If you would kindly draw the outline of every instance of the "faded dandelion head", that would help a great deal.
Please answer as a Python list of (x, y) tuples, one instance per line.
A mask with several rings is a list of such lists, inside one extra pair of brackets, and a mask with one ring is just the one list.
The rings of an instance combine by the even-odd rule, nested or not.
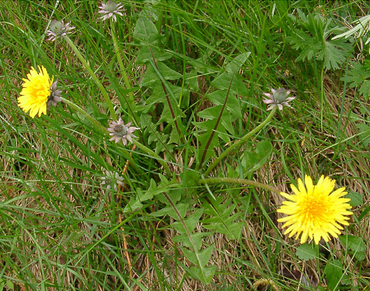
[(71, 32), (75, 27), (71, 26), (71, 24), (70, 22), (64, 23), (63, 21), (53, 20), (50, 25), (49, 30), (47, 30), (46, 35), (49, 36), (48, 41), (55, 41), (55, 39), (65, 36)]
[(113, 141), (114, 139), (115, 143), (117, 143), (121, 140), (126, 147), (127, 143), (127, 140), (132, 143), (132, 137), (136, 138), (136, 137), (133, 133), (134, 131), (140, 129), (136, 127), (131, 127), (132, 122), (130, 122), (125, 125), (123, 122), (122, 118), (120, 117), (118, 121), (116, 123), (115, 121), (111, 122), (108, 129), (109, 133), (112, 137), (109, 141)]
[(287, 96), (292, 92), (290, 90), (286, 90), (282, 88), (280, 88), (276, 90), (275, 89), (271, 89), (271, 93), (263, 93), (267, 98), (263, 100), (264, 103), (269, 104), (269, 106), (266, 110), (270, 110), (274, 108), (274, 107), (278, 107), (280, 109), (278, 110), (283, 110), (283, 106), (292, 107), (287, 103), (295, 99), (295, 97), (294, 96), (290, 97)]
[(43, 114), (47, 114), (47, 106), (49, 99), (57, 103), (60, 99), (59, 97), (60, 91), (56, 89), (56, 81), (53, 85), (53, 77), (50, 77), (47, 71), (44, 66), (38, 66), (38, 72), (32, 66), (31, 70), (26, 79), (23, 79), (24, 83), (22, 85), (23, 89), (20, 93), (21, 96), (17, 99), (19, 107), (25, 112), (29, 112), (29, 115), (33, 118), (38, 114), (39, 118)]
[(284, 234), (289, 234), (289, 238), (295, 235), (297, 240), (301, 235), (300, 243), (302, 244), (306, 242), (308, 238), (313, 239), (316, 245), (323, 238), (327, 243), (330, 239), (330, 235), (337, 238), (343, 228), (340, 224), (344, 225), (348, 225), (349, 215), (353, 214), (350, 210), (349, 198), (343, 198), (347, 193), (343, 187), (333, 191), (335, 186), (335, 180), (332, 180), (328, 177), (321, 176), (316, 186), (313, 184), (311, 177), (305, 175), (305, 184), (298, 178), (298, 189), (294, 185), (290, 185), (295, 195), (290, 195), (282, 192), (281, 195), (290, 201), (284, 201), (282, 206), (276, 212), (287, 214), (287, 216), (277, 220), (284, 223), (283, 228), (287, 227)]
[(51, 105), (56, 107), (57, 103), (61, 102), (61, 98), (60, 97), (62, 92), (61, 90), (57, 90), (57, 81), (56, 81), (52, 84), (51, 88), (51, 92), (48, 98), (47, 105), (47, 109), (49, 110), (51, 106)]
[(124, 185), (123, 180), (124, 182), (124, 178), (119, 175), (118, 173), (110, 171), (106, 171), (106, 175), (102, 177), (101, 176), (102, 181), (102, 185), (106, 186), (107, 189), (111, 189), (112, 187), (116, 192), (117, 190), (117, 185), (123, 186)]
[(98, 12), (103, 15), (99, 18), (104, 21), (107, 19), (113, 18), (114, 21), (116, 21), (116, 15), (124, 16), (123, 15), (121, 11), (124, 11), (124, 8), (122, 4), (121, 3), (117, 3), (113, 1), (107, 1), (106, 3), (102, 3), (101, 6), (98, 6), (99, 10)]

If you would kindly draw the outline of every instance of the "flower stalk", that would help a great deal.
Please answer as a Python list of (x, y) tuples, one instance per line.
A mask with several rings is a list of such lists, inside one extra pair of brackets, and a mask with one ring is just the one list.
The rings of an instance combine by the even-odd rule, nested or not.
[(115, 52), (116, 56), (120, 69), (120, 71), (124, 81), (126, 89), (129, 89), (128, 94), (129, 98), (127, 101), (127, 105), (131, 113), (133, 118), (136, 125), (138, 124), (135, 111), (134, 109), (135, 105), (135, 99), (133, 94), (131, 90), (131, 85), (126, 72), (125, 67), (123, 63), (120, 51), (120, 49), (117, 37), (115, 33), (114, 26), (114, 21), (111, 17), (110, 23), (111, 33)]
[(75, 53), (83, 65), (95, 82), (103, 95), (108, 107), (112, 119), (115, 121), (117, 120), (113, 105), (109, 97), (107, 92), (102, 84), (98, 78), (80, 52), (72, 41), (67, 35), (63, 35), (62, 37), (63, 37)]
[(250, 180), (245, 179), (235, 178), (220, 177), (218, 178), (204, 178), (199, 180), (198, 183), (203, 184), (204, 184), (227, 183), (247, 185), (264, 189), (273, 192), (278, 193), (282, 192), (276, 188), (272, 186), (258, 182)]

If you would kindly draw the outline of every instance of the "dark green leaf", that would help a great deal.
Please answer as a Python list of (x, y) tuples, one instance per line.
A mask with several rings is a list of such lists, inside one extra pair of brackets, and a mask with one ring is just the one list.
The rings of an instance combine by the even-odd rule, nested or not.
[[(223, 90), (228, 90), (229, 88), (230, 87), (230, 93), (232, 93), (241, 96), (246, 96), (248, 95), (248, 91), (245, 84), (244, 83), (242, 77), (238, 74), (231, 74), (226, 72), (224, 73), (223, 73), (217, 77), (212, 81), (211, 85), (218, 89)], [(232, 82), (231, 87), (230, 86), (231, 81)]]
[(331, 260), (333, 261), (329, 261), (324, 270), (325, 276), (326, 274), (327, 283), (329, 290), (336, 290), (340, 282), (342, 275), (343, 266), (339, 260)]
[(159, 34), (155, 25), (146, 17), (140, 17), (137, 21), (136, 26), (135, 26), (133, 35), (135, 40), (141, 43), (148, 45), (152, 45), (158, 42), (159, 38)]
[(303, 244), (297, 248), (296, 253), (297, 257), (302, 260), (310, 260), (316, 258), (318, 248), (319, 247), (313, 244)]
[(138, 55), (136, 59), (136, 64), (144, 64), (149, 63), (149, 60), (156, 60), (157, 62), (161, 62), (169, 59), (173, 56), (170, 53), (160, 49), (161, 48), (154, 47), (144, 46), (139, 49)]
[(178, 235), (171, 239), (175, 242), (181, 243), (186, 247), (190, 248), (191, 250), (194, 246), (196, 250), (199, 250), (201, 248), (202, 244), (202, 238), (206, 236), (208, 236), (212, 234), (212, 232), (199, 232), (195, 233), (192, 233), (191, 236), (191, 242), (187, 234), (182, 234)]
[(183, 224), (184, 223), (186, 227), (188, 232), (191, 233), (199, 222), (199, 220), (203, 213), (204, 209), (203, 208), (199, 208), (201, 209), (198, 209), (188, 217), (187, 218), (183, 218), (183, 223), (180, 221), (179, 221), (172, 223), (172, 227), (173, 227), (180, 233), (187, 233)]
[[(156, 84), (161, 81), (157, 73), (152, 66), (148, 66), (143, 78), (141, 81), (140, 85), (142, 86), (146, 86), (150, 87), (151, 85)], [(168, 66), (161, 62), (157, 62), (158, 70), (161, 74), (165, 80), (174, 80), (178, 79), (182, 77), (182, 75), (168, 67)]]
[(359, 193), (351, 191), (349, 191), (345, 198), (349, 198), (352, 200), (348, 203), (353, 207), (355, 207), (360, 205), (363, 204), (363, 195)]
[(363, 240), (362, 238), (351, 235), (343, 235), (339, 236), (340, 241), (344, 244), (345, 248), (346, 247), (350, 250), (354, 252), (364, 252), (366, 249), (366, 245)]
[(235, 57), (230, 63), (226, 65), (225, 70), (230, 73), (234, 73), (234, 74), (238, 73), (241, 67), (249, 56), (250, 54), (250, 52), (245, 52), (247, 53), (243, 53)]
[[(230, 94), (227, 98), (226, 109), (237, 117), (242, 118), (241, 108), (240, 104), (240, 100), (237, 98), (235, 94)], [(218, 90), (206, 95), (206, 99), (207, 98), (216, 105), (222, 105), (225, 103), (227, 92), (227, 90)]]
[(180, 204), (176, 204), (176, 208), (177, 212), (173, 209), (174, 208), (170, 205), (158, 211), (154, 212), (150, 214), (151, 216), (160, 217), (168, 215), (177, 220), (180, 218), (178, 216), (177, 211), (179, 213), (181, 217), (185, 217), (189, 204), (185, 203), (178, 203)]
[(370, 126), (364, 123), (358, 123), (360, 124), (356, 124), (358, 129), (359, 129), (359, 138), (364, 146), (367, 147), (369, 145), (370, 141)]
[(190, 272), (193, 276), (195, 278), (201, 281), (202, 283), (207, 284), (211, 283), (214, 275), (217, 269), (217, 266), (212, 266), (208, 267), (204, 267), (200, 268), (196, 267), (192, 267), (190, 268)]

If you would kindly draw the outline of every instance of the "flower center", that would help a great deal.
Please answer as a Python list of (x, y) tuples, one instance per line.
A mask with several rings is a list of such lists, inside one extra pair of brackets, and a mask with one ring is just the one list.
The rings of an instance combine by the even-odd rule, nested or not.
[(311, 195), (305, 198), (302, 202), (301, 212), (302, 216), (302, 220), (308, 222), (311, 226), (314, 224), (321, 224), (325, 222), (326, 218), (330, 212), (331, 206), (328, 199), (319, 193), (315, 193), (315, 195)]
[(111, 1), (107, 1), (107, 3), (105, 5), (105, 10), (110, 12), (111, 13), (115, 12), (117, 8), (117, 4), (115, 2)]
[(63, 31), (63, 25), (61, 21), (53, 21), (50, 26), (50, 30), (56, 34), (56, 35), (60, 35)]
[(286, 93), (285, 89), (281, 88), (277, 89), (273, 95), (273, 99), (278, 103), (281, 103), (285, 101), (286, 97)]
[(43, 79), (41, 78), (38, 79), (37, 82), (32, 83), (32, 86), (30, 86), (31, 96), (37, 100), (45, 101), (51, 93), (51, 92), (50, 88), (47, 87)]
[(127, 130), (128, 130), (126, 126), (119, 124), (118, 124), (114, 126), (114, 131), (116, 136), (122, 137), (126, 135), (127, 134)]

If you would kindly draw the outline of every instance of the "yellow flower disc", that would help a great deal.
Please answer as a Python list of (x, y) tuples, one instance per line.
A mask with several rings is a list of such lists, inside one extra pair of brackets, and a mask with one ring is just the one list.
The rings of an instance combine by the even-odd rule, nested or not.
[(332, 180), (328, 177), (321, 176), (316, 186), (313, 183), (311, 177), (305, 175), (305, 186), (301, 179), (298, 179), (298, 190), (294, 185), (290, 185), (295, 195), (291, 195), (284, 193), (279, 193), (289, 201), (284, 201), (282, 207), (276, 211), (287, 215), (287, 216), (277, 220), (284, 223), (283, 228), (287, 228), (284, 232), (291, 237), (296, 234), (296, 240), (301, 235), (300, 244), (305, 243), (308, 238), (313, 239), (317, 245), (322, 237), (326, 242), (330, 239), (330, 235), (337, 238), (343, 228), (340, 224), (344, 225), (348, 225), (349, 215), (353, 215), (350, 210), (349, 198), (342, 198), (347, 194), (344, 187), (333, 191), (335, 186), (335, 180)]
[(27, 79), (23, 79), (24, 82), (22, 86), (23, 88), (18, 99), (18, 104), (21, 109), (25, 112), (29, 112), (29, 115), (33, 118), (38, 114), (39, 117), (47, 112), (47, 104), (48, 98), (51, 93), (51, 87), (53, 82), (53, 78), (50, 78), (48, 73), (44, 66), (38, 66), (39, 72), (37, 72), (32, 66), (30, 72), (31, 73), (27, 74)]

